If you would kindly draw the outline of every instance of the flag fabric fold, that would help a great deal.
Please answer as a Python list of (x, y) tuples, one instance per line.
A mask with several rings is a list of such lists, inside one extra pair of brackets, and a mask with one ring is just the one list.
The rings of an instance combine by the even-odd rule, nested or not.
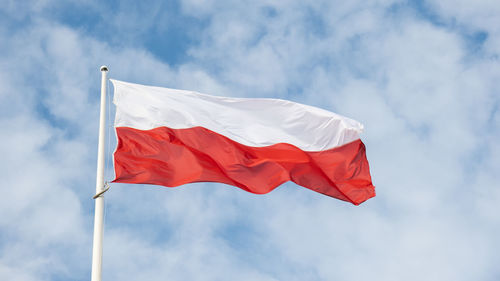
[(118, 143), (114, 156), (115, 182), (151, 184), (172, 187), (194, 182), (218, 182), (236, 186), (246, 191), (258, 194), (268, 193), (286, 181), (292, 181), (299, 185), (326, 195), (358, 205), (376, 194), (371, 179), (365, 148), (359, 136), (364, 128), (359, 122), (322, 109), (289, 101), (274, 99), (217, 97), (189, 91), (148, 86), (112, 80), (114, 87), (114, 102), (116, 106), (115, 126)]

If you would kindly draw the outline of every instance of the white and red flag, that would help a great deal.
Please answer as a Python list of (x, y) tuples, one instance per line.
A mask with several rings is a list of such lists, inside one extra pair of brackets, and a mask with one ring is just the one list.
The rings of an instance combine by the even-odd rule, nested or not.
[(217, 182), (232, 185), (256, 194), (268, 193), (286, 181), (292, 181), (299, 185), (326, 195), (358, 205), (368, 199), (375, 196), (365, 152), (365, 147), (359, 137), (364, 127), (359, 122), (322, 109), (285, 100), (258, 98), (234, 98), (213, 96), (190, 91), (162, 88), (111, 80), (115, 88), (114, 101), (116, 108), (115, 124), (118, 143), (114, 156), (115, 178), (113, 182), (151, 184), (172, 187), (194, 182)]

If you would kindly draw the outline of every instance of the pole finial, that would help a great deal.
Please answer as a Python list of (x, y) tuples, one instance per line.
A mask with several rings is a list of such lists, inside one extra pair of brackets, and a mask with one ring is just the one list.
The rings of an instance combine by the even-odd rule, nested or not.
[(108, 71), (108, 67), (104, 65), (102, 67), (101, 65), (100, 71), (103, 72), (104, 71)]

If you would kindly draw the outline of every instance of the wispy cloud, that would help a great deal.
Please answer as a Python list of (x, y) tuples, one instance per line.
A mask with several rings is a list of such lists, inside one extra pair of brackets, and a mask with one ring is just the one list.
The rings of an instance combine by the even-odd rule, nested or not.
[[(95, 161), (97, 135), (100, 65), (108, 64), (112, 78), (147, 84), (197, 90), (218, 95), (285, 98), (326, 108), (362, 121), (377, 197), (356, 208), (288, 183), (262, 197), (219, 184), (194, 184), (173, 189), (115, 184), (107, 195), (104, 265), (104, 279), (137, 280), (367, 280), (497, 280), (500, 274), (496, 264), (500, 254), (499, 201), (500, 133), (498, 82), (499, 29), (498, 6), (491, 1), (427, 1), (422, 3), (394, 1), (293, 1), (242, 3), (215, 1), (182, 1), (112, 2), (8, 1), (0, 9), (0, 134), (2, 139), (0, 168), (3, 172), (0, 192), (0, 280), (86, 280), (90, 277)], [(113, 176), (108, 165), (107, 180)]]

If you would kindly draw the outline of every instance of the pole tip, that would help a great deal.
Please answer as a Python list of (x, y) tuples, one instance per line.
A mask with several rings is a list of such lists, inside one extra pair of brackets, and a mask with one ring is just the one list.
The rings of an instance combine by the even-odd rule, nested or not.
[(108, 71), (108, 67), (103, 65), (104, 66), (101, 66), (100, 70), (101, 72), (106, 71)]

